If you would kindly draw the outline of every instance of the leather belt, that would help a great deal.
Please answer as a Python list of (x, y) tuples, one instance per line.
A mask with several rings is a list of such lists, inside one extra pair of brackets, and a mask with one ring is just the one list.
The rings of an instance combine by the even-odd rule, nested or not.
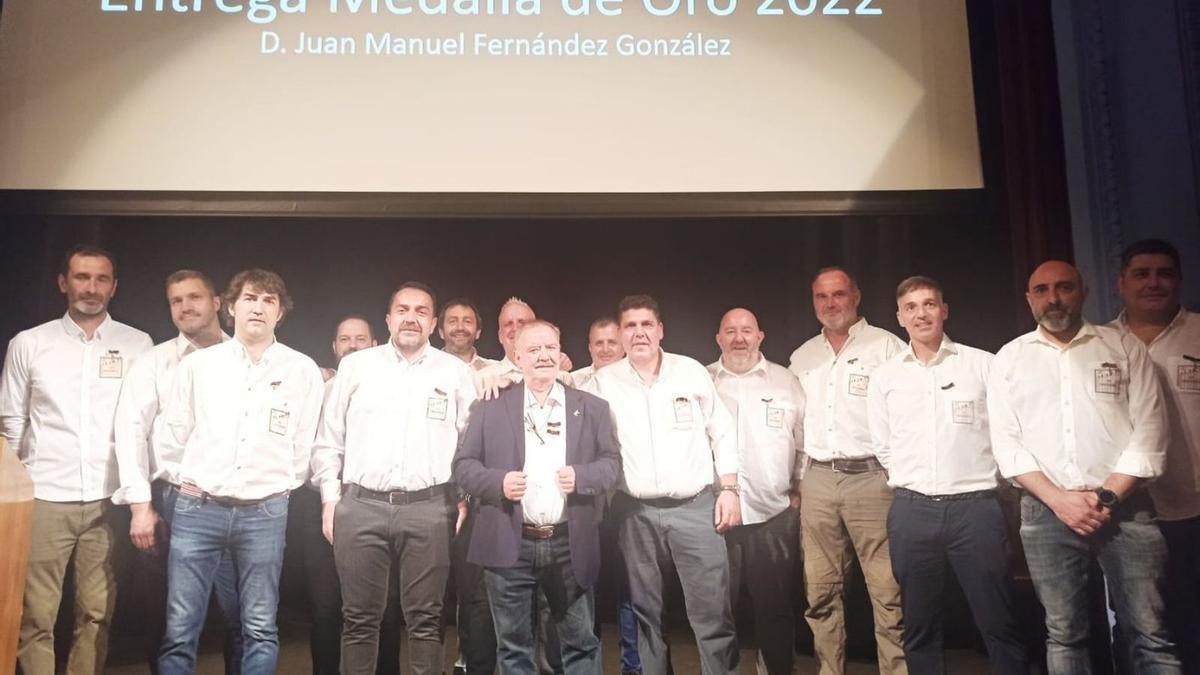
[(878, 471), (883, 471), (883, 467), (878, 460), (872, 457), (867, 458), (853, 459), (835, 459), (828, 461), (810, 460), (811, 465), (827, 469), (838, 473), (857, 474)]
[(522, 537), (526, 539), (537, 540), (544, 540), (553, 538), (567, 533), (567, 522), (544, 526), (537, 526), (525, 524), (522, 527)]
[(965, 501), (987, 499), (991, 499), (996, 497), (996, 490), (992, 489), (966, 492), (962, 493), (938, 495), (929, 495), (904, 488), (896, 488), (894, 493), (898, 496), (902, 496), (911, 499), (921, 501), (943, 502), (950, 501)]
[(348, 484), (346, 493), (360, 498), (387, 503), (391, 505), (405, 505), (442, 498), (449, 494), (450, 483), (444, 483), (421, 489), (409, 491), (374, 491), (355, 484)]
[(183, 483), (178, 488), (180, 494), (199, 499), (204, 502), (210, 502), (227, 507), (237, 507), (254, 506), (275, 498), (288, 494), (289, 491), (283, 491), (255, 499), (245, 499), (216, 495), (206, 492), (191, 483)]

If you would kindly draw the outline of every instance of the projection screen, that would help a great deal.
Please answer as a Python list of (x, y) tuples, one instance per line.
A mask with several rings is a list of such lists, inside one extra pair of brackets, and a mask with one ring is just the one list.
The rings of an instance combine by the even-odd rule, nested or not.
[(639, 193), (948, 190), (982, 188), (965, 5), (958, 0), (4, 0), (0, 23), (0, 189), (357, 192)]

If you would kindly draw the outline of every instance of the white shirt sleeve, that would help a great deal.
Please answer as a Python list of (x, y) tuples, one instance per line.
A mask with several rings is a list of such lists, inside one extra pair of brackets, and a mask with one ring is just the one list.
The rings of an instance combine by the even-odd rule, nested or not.
[(1023, 474), (1042, 471), (1037, 461), (1024, 445), (1021, 425), (1009, 401), (1010, 386), (1008, 380), (1008, 374), (1012, 352), (1008, 349), (1002, 349), (992, 361), (988, 376), (987, 397), (987, 406), (993, 455), (1002, 476), (1008, 480)]
[(345, 450), (346, 416), (353, 387), (354, 376), (352, 363), (344, 363), (338, 375), (333, 379), (333, 383), (323, 409), (311, 457), (312, 482), (320, 491), (323, 504), (340, 500), (341, 490), (340, 476), (342, 472)]
[(877, 369), (875, 376), (871, 378), (868, 390), (868, 423), (870, 431), (873, 451), (877, 459), (887, 472), (891, 470), (890, 427), (888, 415), (886, 396), (882, 386), (882, 379)]
[(151, 501), (150, 472), (150, 437), (159, 406), (154, 368), (155, 356), (153, 352), (146, 352), (134, 361), (123, 381), (116, 408), (114, 424), (115, 451), (118, 467), (120, 487), (111, 497), (115, 504), (145, 503)]
[(156, 446), (163, 448), (164, 453), (183, 458), (188, 441), (195, 427), (194, 386), (194, 378), (192, 366), (195, 360), (185, 358), (176, 369), (176, 378), (164, 410), (164, 422), (154, 433), (153, 441)]
[(19, 335), (10, 341), (0, 383), (0, 425), (3, 436), (7, 439), (8, 447), (14, 452), (19, 452), (22, 439), (29, 421), (30, 409), (30, 393), (28, 341)]
[(1169, 440), (1169, 428), (1160, 380), (1147, 350), (1143, 343), (1135, 337), (1127, 336), (1123, 341), (1129, 351), (1129, 365), (1128, 402), (1132, 433), (1112, 472), (1142, 478), (1154, 478), (1161, 475), (1166, 462), (1166, 450)]
[(704, 387), (701, 391), (699, 402), (706, 421), (706, 430), (714, 456), (716, 473), (720, 476), (737, 474), (739, 465), (736, 427), (732, 416), (721, 399), (708, 373), (701, 367), (700, 371), (703, 375)]
[(303, 483), (308, 479), (313, 453), (315, 438), (320, 421), (325, 390), (324, 382), (319, 369), (315, 363), (310, 362), (302, 371), (307, 380), (306, 385), (307, 389), (302, 403), (301, 412), (293, 439), (293, 468), (296, 482)]

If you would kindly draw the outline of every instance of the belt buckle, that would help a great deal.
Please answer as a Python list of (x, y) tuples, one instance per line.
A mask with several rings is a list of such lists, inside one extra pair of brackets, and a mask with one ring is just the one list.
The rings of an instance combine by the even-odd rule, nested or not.
[(532, 533), (536, 539), (542, 540), (551, 538), (554, 534), (555, 529), (553, 525), (544, 525), (542, 526), (531, 526)]
[(408, 493), (404, 491), (392, 491), (388, 493), (388, 505), (406, 505)]

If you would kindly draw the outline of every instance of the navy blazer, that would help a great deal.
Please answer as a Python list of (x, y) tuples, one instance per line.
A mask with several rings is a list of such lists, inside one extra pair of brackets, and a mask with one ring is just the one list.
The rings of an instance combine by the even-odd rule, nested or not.
[[(523, 471), (525, 460), (525, 385), (521, 383), (510, 386), (491, 401), (479, 400), (473, 405), (465, 434), (453, 461), (453, 480), (464, 491), (480, 502), (466, 560), (487, 567), (510, 567), (518, 560), (523, 520), (521, 504), (503, 498), (503, 478), (509, 471)], [(620, 451), (607, 402), (596, 396), (565, 386), (566, 463), (576, 470), (576, 491), (566, 497), (566, 514), (573, 572), (579, 585), (588, 589), (596, 581), (600, 567), (599, 522), (603, 497), (617, 482), (620, 472)]]

